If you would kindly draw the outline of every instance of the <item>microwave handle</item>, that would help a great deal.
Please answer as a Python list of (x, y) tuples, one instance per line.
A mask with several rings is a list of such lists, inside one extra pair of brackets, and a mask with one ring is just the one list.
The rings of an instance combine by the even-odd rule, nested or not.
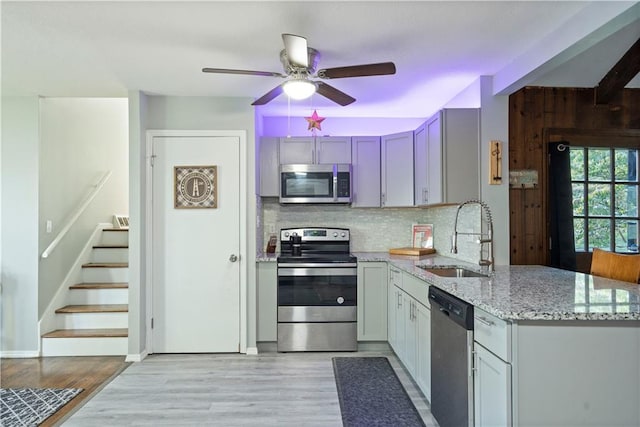
[(333, 164), (333, 191), (334, 201), (338, 201), (338, 193), (337, 195), (338, 187), (338, 169), (337, 164)]

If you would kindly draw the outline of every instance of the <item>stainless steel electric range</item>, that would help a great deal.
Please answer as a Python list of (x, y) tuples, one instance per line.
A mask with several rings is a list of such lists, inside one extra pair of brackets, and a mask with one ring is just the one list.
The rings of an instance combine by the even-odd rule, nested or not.
[(277, 260), (277, 297), (278, 303), (277, 346), (278, 352), (317, 351), (357, 351), (357, 259), (350, 254), (350, 229), (311, 227), (308, 228), (289, 228), (280, 230), (280, 240), (281, 254)]

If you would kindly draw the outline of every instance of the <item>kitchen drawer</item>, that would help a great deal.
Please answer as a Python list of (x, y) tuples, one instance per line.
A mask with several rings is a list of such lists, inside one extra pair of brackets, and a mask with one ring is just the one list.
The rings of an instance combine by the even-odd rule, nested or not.
[(402, 273), (399, 269), (390, 266), (389, 269), (389, 284), (397, 287), (401, 289), (403, 289), (403, 280)]
[(423, 305), (428, 308), (430, 308), (430, 303), (428, 297), (428, 288), (429, 286), (426, 282), (407, 273), (404, 273), (402, 281), (403, 285), (403, 290)]
[(511, 324), (474, 306), (474, 340), (479, 343), (506, 362), (511, 362)]

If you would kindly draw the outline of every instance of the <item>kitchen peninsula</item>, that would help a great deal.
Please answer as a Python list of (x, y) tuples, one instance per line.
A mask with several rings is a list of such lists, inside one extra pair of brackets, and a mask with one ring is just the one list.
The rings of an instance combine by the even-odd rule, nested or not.
[[(430, 309), (428, 303), (422, 306), (430, 284), (474, 305), (474, 357), (473, 364), (475, 425), (553, 426), (640, 426), (640, 287), (634, 285), (599, 277), (541, 266), (497, 266), (489, 277), (446, 278), (430, 273), (417, 266), (458, 266), (479, 271), (479, 266), (437, 255), (419, 258), (394, 256), (383, 253), (355, 253), (360, 263), (385, 262), (389, 265), (390, 286), (393, 277), (393, 287), (413, 298), (413, 319), (419, 318), (420, 308)], [(393, 315), (389, 312), (389, 341), (394, 345)], [(420, 385), (420, 370), (417, 366), (414, 377)], [(396, 276), (399, 270), (402, 277), (398, 280)], [(422, 387), (428, 397), (430, 392)], [(395, 303), (389, 304), (390, 312)]]

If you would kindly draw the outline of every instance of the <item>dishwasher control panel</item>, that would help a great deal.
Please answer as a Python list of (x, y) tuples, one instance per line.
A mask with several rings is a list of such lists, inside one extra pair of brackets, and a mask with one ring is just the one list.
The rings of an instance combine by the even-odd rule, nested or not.
[(429, 286), (429, 299), (432, 305), (432, 309), (436, 309), (449, 317), (453, 321), (464, 327), (468, 330), (473, 330), (474, 315), (473, 314), (473, 305), (470, 304), (434, 286)]

